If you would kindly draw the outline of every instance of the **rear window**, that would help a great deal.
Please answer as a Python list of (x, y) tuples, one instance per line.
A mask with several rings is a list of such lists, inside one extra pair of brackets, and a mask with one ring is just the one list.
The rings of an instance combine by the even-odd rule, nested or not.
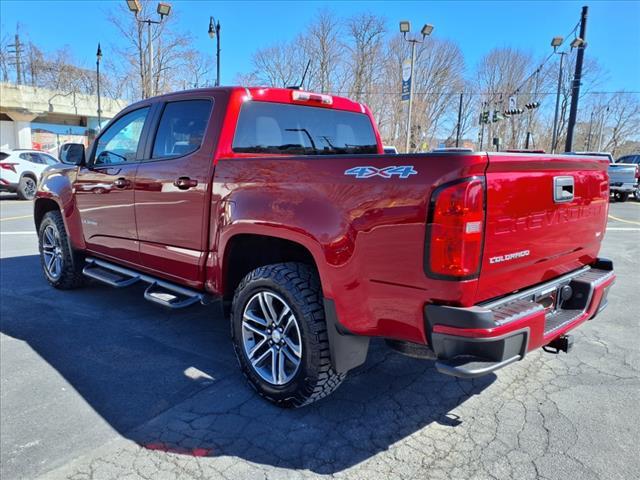
[(0, 160), (3, 160), (9, 157), (9, 154), (2, 152), (0, 152)]
[(368, 116), (364, 114), (324, 108), (254, 101), (244, 102), (241, 109), (233, 143), (233, 152), (244, 153), (266, 153), (303, 155), (326, 154), (368, 154), (377, 153), (377, 144), (374, 129)]

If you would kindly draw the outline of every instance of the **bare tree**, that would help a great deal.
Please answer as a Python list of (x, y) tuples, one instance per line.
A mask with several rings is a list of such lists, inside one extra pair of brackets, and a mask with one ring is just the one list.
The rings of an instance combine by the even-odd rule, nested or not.
[(377, 110), (376, 105), (372, 105), (374, 86), (380, 83), (383, 73), (382, 63), (384, 51), (384, 44), (385, 22), (383, 18), (372, 14), (365, 13), (349, 18), (346, 23), (346, 32), (347, 48), (350, 58), (345, 70), (349, 94), (351, 98), (359, 102), (365, 102), (369, 104), (373, 111)]
[(323, 10), (308, 27), (309, 32), (305, 40), (305, 52), (311, 61), (312, 68), (309, 74), (308, 88), (325, 93), (332, 91), (337, 85), (337, 81), (343, 60), (342, 55), (341, 26), (335, 15), (328, 10)]

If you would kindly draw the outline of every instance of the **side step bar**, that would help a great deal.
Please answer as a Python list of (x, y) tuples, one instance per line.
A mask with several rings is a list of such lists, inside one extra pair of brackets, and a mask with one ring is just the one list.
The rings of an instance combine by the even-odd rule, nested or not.
[(149, 284), (144, 293), (144, 299), (171, 309), (185, 308), (198, 302), (204, 304), (210, 303), (210, 297), (204, 293), (183, 287), (161, 279), (119, 266), (109, 262), (93, 258), (87, 258), (83, 273), (86, 276), (116, 288), (124, 288), (141, 281)]

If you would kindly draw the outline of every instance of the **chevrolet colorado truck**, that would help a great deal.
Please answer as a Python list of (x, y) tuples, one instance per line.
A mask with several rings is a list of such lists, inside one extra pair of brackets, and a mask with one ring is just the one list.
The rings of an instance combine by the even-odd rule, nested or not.
[(343, 98), (291, 89), (227, 87), (179, 92), (141, 101), (126, 108), (103, 129), (86, 152), (81, 144), (66, 144), (61, 152), (62, 166), (45, 171), (33, 206), (44, 278), (55, 288), (66, 289), (80, 286), (89, 277), (121, 289), (137, 283), (148, 284), (143, 297), (169, 309), (220, 300), (230, 318), (232, 342), (243, 373), (258, 393), (282, 407), (298, 407), (323, 398), (338, 387), (348, 371), (365, 362), (371, 337), (383, 338), (400, 352), (434, 360), (438, 372), (469, 378), (496, 371), (540, 347), (568, 352), (571, 342), (567, 332), (597, 315), (607, 304), (607, 293), (615, 278), (611, 261), (597, 257), (606, 227), (609, 190), (606, 159), (584, 156), (459, 151), (416, 154), (386, 155), (373, 117), (366, 105)]

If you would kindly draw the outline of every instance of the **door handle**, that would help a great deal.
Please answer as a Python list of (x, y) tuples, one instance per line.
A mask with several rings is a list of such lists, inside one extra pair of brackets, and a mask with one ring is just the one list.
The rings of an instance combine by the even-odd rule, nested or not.
[(195, 187), (198, 185), (198, 181), (194, 179), (192, 179), (188, 177), (180, 177), (174, 181), (174, 185), (178, 188), (182, 190), (186, 190), (190, 188)]
[(130, 186), (131, 182), (130, 181), (122, 177), (117, 179), (113, 182), (113, 185), (117, 188), (125, 188), (129, 186)]

